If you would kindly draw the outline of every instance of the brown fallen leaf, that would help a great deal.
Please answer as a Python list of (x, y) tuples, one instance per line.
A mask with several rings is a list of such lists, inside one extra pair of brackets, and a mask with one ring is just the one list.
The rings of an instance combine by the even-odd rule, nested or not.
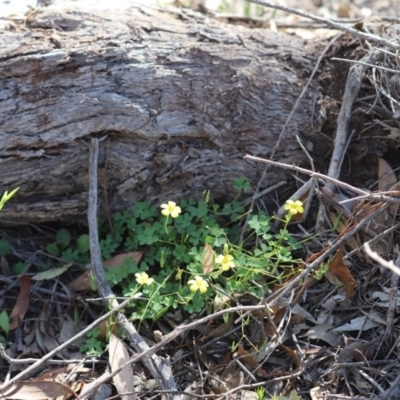
[[(329, 267), (328, 273), (332, 274), (336, 278), (341, 282), (342, 282), (346, 290), (347, 298), (351, 298), (354, 294), (358, 284), (352, 276), (348, 268), (344, 265), (343, 261), (343, 257), (344, 243), (339, 248), (332, 260)], [(327, 277), (329, 278), (329, 274)]]
[(15, 305), (10, 315), (10, 331), (17, 328), (24, 318), (29, 306), (30, 298), (30, 291), (31, 281), (30, 277), (26, 276), (20, 276), (20, 291)]
[[(123, 393), (123, 398), (127, 400), (136, 400), (133, 371), (130, 364), (125, 367), (113, 377), (113, 381), (116, 388), (119, 394), (122, 395)], [(129, 354), (123, 341), (113, 334), (110, 335), (109, 350), (109, 360), (112, 373), (114, 371), (115, 371), (128, 362), (129, 362), (130, 358)]]
[[(104, 268), (117, 267), (121, 266), (126, 258), (130, 258), (138, 264), (142, 258), (143, 252), (130, 252), (126, 253), (118, 254), (110, 259), (103, 262)], [(87, 270), (82, 274), (67, 285), (68, 289), (72, 291), (91, 291), (90, 274), (90, 270)]]
[(246, 350), (245, 350), (241, 344), (239, 344), (237, 352), (238, 357), (249, 370), (253, 373), (257, 373), (258, 376), (267, 377), (269, 376), (269, 373), (263, 369), (261, 365), (257, 360), (257, 353), (253, 351), (254, 352), (250, 352)]
[(11, 388), (2, 393), (2, 398), (7, 400), (11, 399), (22, 400), (45, 400), (63, 396), (74, 396), (73, 398), (79, 398), (75, 392), (67, 386), (58, 382), (43, 380), (35, 380), (31, 381), (24, 381), (13, 384)]
[(115, 335), (117, 334), (118, 330), (118, 326), (114, 321), (112, 317), (107, 320), (105, 320), (99, 323), (95, 328), (99, 329), (98, 339), (104, 341), (108, 337), (110, 332)]

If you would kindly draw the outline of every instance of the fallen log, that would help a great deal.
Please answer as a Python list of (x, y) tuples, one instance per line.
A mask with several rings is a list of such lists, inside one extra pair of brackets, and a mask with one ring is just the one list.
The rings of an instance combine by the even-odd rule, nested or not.
[[(99, 159), (100, 210), (112, 212), (127, 208), (141, 199), (156, 203), (188, 197), (199, 197), (207, 189), (216, 200), (233, 198), (232, 183), (236, 177), (245, 177), (256, 187), (264, 167), (244, 160), (246, 154), (262, 157), (271, 157), (282, 162), (309, 166), (308, 156), (297, 140), (298, 135), (304, 147), (322, 163), (332, 143), (319, 133), (322, 126), (333, 127), (338, 105), (325, 94), (335, 78), (325, 72), (323, 81), (313, 80), (284, 132), (283, 127), (327, 42), (323, 40), (307, 43), (296, 37), (257, 28), (225, 24), (194, 11), (181, 9), (166, 10), (142, 7), (105, 11), (70, 5), (36, 9), (22, 23), (3, 28), (0, 37), (0, 189), (5, 190), (21, 187), (18, 193), (1, 212), (1, 220), (7, 222), (77, 221), (87, 210), (88, 174), (88, 144), (93, 136), (102, 138)], [(261, 189), (292, 178), (287, 171), (271, 168), (261, 185)], [(343, 43), (349, 43), (352, 39), (346, 36)]]

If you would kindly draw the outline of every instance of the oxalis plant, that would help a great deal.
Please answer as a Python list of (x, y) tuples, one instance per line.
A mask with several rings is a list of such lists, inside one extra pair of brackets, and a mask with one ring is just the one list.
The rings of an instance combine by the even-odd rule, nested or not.
[[(136, 262), (127, 257), (121, 266), (106, 269), (106, 278), (110, 284), (120, 286), (124, 297), (135, 297), (134, 308), (131, 318), (135, 320), (151, 319), (156, 320), (167, 312), (183, 307), (185, 311), (191, 314), (199, 312), (206, 307), (210, 313), (216, 307), (222, 308), (240, 295), (250, 295), (259, 299), (263, 298), (268, 284), (292, 273), (299, 260), (293, 259), (292, 252), (302, 246), (288, 232), (287, 227), (293, 215), (304, 212), (302, 202), (289, 200), (284, 207), (288, 212), (282, 223), (282, 228), (276, 233), (271, 233), (271, 220), (276, 219), (262, 212), (249, 216), (248, 227), (244, 240), (240, 241), (241, 223), (245, 214), (245, 208), (237, 201), (221, 206), (209, 203), (209, 196), (199, 201), (191, 200), (182, 201), (179, 205), (169, 200), (158, 209), (146, 202), (138, 203), (130, 210), (114, 215), (112, 222), (112, 233), (108, 233), (101, 243), (104, 259), (111, 257), (113, 252), (121, 248), (126, 252), (144, 251), (140, 262)], [(239, 178), (235, 183), (235, 188), (240, 191), (249, 186), (249, 182)]]
[[(292, 252), (302, 247), (290, 234), (287, 228), (292, 216), (303, 212), (303, 204), (299, 201), (289, 200), (285, 206), (287, 213), (278, 232), (273, 232), (271, 228), (274, 218), (263, 212), (248, 216), (248, 224), (243, 237), (242, 226), (247, 215), (245, 207), (237, 200), (241, 192), (250, 186), (249, 182), (239, 177), (233, 184), (238, 193), (236, 200), (224, 205), (210, 204), (208, 193), (199, 202), (192, 199), (182, 201), (179, 205), (171, 200), (157, 208), (146, 202), (138, 202), (131, 209), (115, 214), (110, 222), (100, 223), (99, 230), (101, 239), (100, 246), (104, 260), (111, 259), (116, 253), (143, 252), (138, 263), (128, 256), (120, 266), (107, 268), (105, 274), (107, 281), (126, 298), (134, 297), (134, 310), (131, 315), (132, 320), (157, 320), (167, 312), (181, 308), (190, 314), (199, 312), (206, 307), (208, 312), (226, 307), (242, 295), (250, 295), (257, 299), (264, 298), (268, 285), (291, 274), (300, 261), (293, 258)], [(72, 247), (70, 233), (64, 229), (57, 233), (57, 243), (47, 246), (48, 252), (68, 262), (87, 263), (89, 259), (88, 238), (86, 234), (79, 237)]]

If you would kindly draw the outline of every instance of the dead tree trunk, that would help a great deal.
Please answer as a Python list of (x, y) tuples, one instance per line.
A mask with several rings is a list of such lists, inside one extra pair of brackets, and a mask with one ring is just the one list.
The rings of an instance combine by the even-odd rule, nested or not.
[[(67, 8), (40, 9), (33, 12), (23, 24), (12, 25), (0, 34), (0, 189), (6, 191), (20, 186), (19, 194), (2, 210), (1, 220), (15, 222), (74, 221), (86, 212), (88, 183), (88, 142), (93, 135), (102, 138), (99, 169), (100, 191), (103, 195), (101, 209), (117, 210), (129, 207), (137, 201), (147, 199), (155, 203), (189, 196), (198, 197), (208, 188), (215, 199), (231, 197), (233, 178), (244, 176), (256, 185), (264, 167), (243, 160), (245, 154), (269, 157), (280, 136), (283, 127), (317, 60), (316, 43), (307, 47), (300, 39), (264, 30), (222, 24), (195, 12), (184, 10), (170, 12), (140, 7), (110, 12)], [(296, 134), (310, 152), (317, 147), (322, 153), (322, 135), (314, 135), (325, 121), (325, 108), (320, 85), (313, 81), (287, 128), (274, 155), (275, 160), (309, 166), (308, 158), (296, 139)], [(262, 189), (290, 177), (289, 172), (271, 168)]]

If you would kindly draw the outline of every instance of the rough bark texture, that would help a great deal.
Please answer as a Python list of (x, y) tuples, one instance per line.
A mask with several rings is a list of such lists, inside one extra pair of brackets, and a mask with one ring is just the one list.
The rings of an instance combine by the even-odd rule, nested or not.
[[(187, 10), (166, 11), (134, 7), (118, 11), (84, 10), (51, 8), (34, 11), (23, 24), (2, 30), (0, 37), (0, 189), (20, 188), (19, 194), (4, 208), (0, 219), (13, 222), (74, 221), (86, 212), (88, 181), (88, 142), (92, 136), (102, 137), (99, 166), (101, 209), (117, 210), (127, 208), (137, 201), (146, 199), (155, 203), (191, 196), (198, 197), (208, 188), (216, 199), (226, 199), (235, 195), (231, 190), (234, 177), (244, 176), (256, 185), (264, 167), (243, 160), (245, 154), (269, 158), (285, 123), (318, 58), (300, 39), (259, 29), (221, 24), (203, 15)], [(298, 135), (307, 149), (312, 150), (322, 138), (314, 135), (324, 121), (325, 110), (319, 85), (313, 81), (297, 112), (293, 116), (274, 158), (279, 161), (309, 166), (308, 158), (294, 137)], [(262, 189), (290, 177), (290, 172), (271, 168)]]

